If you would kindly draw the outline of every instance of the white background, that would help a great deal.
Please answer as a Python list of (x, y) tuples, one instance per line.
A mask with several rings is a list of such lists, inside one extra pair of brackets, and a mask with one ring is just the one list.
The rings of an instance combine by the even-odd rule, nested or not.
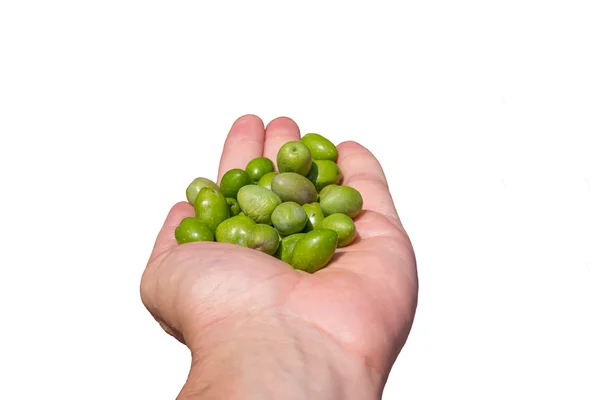
[(231, 123), (242, 114), (256, 113), (267, 122), (282, 114), (296, 119), (303, 133), (317, 131), (334, 141), (357, 140), (372, 150), (385, 168), (399, 212), (415, 246), (421, 283), (420, 302), (413, 331), (391, 374), (383, 399), (600, 399), (600, 155), (600, 24), (596, 1), (524, 1), (300, 2), (249, 1), (244, 3), (185, 1), (13, 1), (0, 2), (0, 218), (1, 399), (174, 399), (185, 380), (190, 359), (185, 348), (162, 332), (143, 308), (138, 293), (139, 280), (157, 232), (171, 204), (185, 199), (185, 186), (196, 176), (215, 177), (222, 144)]

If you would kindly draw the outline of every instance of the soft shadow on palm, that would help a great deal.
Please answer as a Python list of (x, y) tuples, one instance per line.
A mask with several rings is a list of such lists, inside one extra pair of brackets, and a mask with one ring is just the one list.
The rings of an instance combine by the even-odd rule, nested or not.
[[(193, 207), (182, 202), (173, 208), (160, 234), (142, 282), (142, 297), (171, 302), (176, 309), (185, 311), (207, 328), (222, 320), (242, 315), (259, 315), (263, 313), (275, 313), (299, 320), (321, 331), (348, 351), (363, 357), (374, 368), (383, 372), (389, 368), (407, 337), (415, 312), (417, 297), (417, 278), (413, 249), (397, 217), (379, 163), (367, 150), (355, 143), (345, 143), (339, 146), (341, 168), (344, 175), (344, 183), (357, 188), (363, 195), (365, 209), (355, 221), (359, 237), (349, 246), (338, 250), (327, 267), (313, 274), (295, 270), (283, 262), (254, 250), (223, 243), (193, 243), (177, 246), (173, 244), (173, 229), (183, 217), (193, 215)], [(219, 176), (229, 169), (243, 167), (250, 159), (263, 154), (273, 159), (277, 149), (288, 140), (298, 140), (299, 131), (294, 122), (286, 118), (275, 119), (261, 134), (255, 117), (247, 116), (236, 121), (225, 145)], [(161, 320), (161, 311), (152, 308), (152, 302), (146, 300), (147, 307)], [(262, 148), (252, 154), (252, 145)]]

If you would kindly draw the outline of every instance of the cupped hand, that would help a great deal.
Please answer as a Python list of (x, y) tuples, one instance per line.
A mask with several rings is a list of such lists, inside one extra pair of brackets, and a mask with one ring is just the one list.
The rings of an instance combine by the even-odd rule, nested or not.
[[(286, 263), (258, 251), (231, 244), (211, 242), (200, 242), (177, 245), (173, 231), (183, 218), (194, 215), (193, 207), (185, 202), (178, 203), (171, 209), (158, 236), (141, 282), (142, 302), (166, 331), (193, 349), (218, 326), (236, 326), (236, 322), (273, 315), (293, 320), (317, 330), (349, 354), (360, 357), (367, 365), (385, 377), (405, 342), (411, 327), (417, 303), (418, 283), (414, 253), (408, 237), (401, 224), (379, 162), (366, 148), (354, 142), (343, 142), (338, 147), (338, 162), (343, 174), (343, 184), (356, 188), (363, 195), (363, 211), (355, 220), (358, 237), (350, 246), (339, 249), (327, 267), (313, 274), (295, 270)], [(276, 118), (265, 128), (261, 118), (248, 114), (235, 121), (226, 139), (220, 163), (218, 181), (228, 169), (243, 168), (253, 158), (263, 156), (275, 160), (278, 149), (286, 142), (301, 139), (297, 123), (286, 117)]]

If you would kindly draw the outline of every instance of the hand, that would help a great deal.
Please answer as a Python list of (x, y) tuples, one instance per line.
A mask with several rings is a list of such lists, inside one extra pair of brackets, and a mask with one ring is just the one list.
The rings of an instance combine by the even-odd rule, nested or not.
[[(183, 218), (194, 215), (193, 207), (185, 202), (176, 204), (169, 213), (157, 239), (141, 283), (141, 296), (144, 304), (165, 330), (191, 349), (193, 369), (179, 398), (233, 398), (242, 391), (246, 400), (256, 391), (256, 398), (267, 398), (266, 393), (284, 393), (286, 398), (347, 398), (366, 399), (379, 397), (391, 368), (408, 336), (416, 309), (418, 285), (414, 252), (397, 214), (380, 164), (367, 149), (354, 142), (344, 142), (338, 146), (338, 162), (343, 174), (343, 184), (356, 188), (363, 196), (364, 210), (355, 221), (359, 237), (349, 246), (338, 250), (331, 263), (325, 268), (313, 274), (295, 270), (281, 261), (258, 251), (231, 244), (201, 242), (177, 245), (173, 231)], [(250, 159), (264, 155), (273, 160), (282, 144), (300, 138), (299, 127), (291, 120), (283, 117), (274, 120), (265, 128), (258, 116), (246, 115), (235, 121), (226, 140), (220, 163), (218, 182), (228, 169), (244, 167)], [(325, 385), (338, 385), (330, 390), (335, 394), (325, 395)]]

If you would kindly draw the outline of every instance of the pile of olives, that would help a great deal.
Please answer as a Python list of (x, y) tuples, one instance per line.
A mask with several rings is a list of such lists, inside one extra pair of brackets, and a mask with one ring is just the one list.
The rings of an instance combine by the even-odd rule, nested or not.
[(361, 194), (354, 188), (340, 184), (342, 180), (342, 172), (336, 163), (338, 154), (335, 144), (317, 133), (309, 133), (302, 136), (300, 140), (287, 142), (279, 149), (276, 160), (277, 172), (274, 164), (269, 158), (259, 157), (250, 161), (244, 169), (231, 169), (224, 174), (219, 186), (209, 179), (200, 177), (193, 180), (185, 191), (188, 202), (194, 206), (195, 217), (186, 217), (175, 230), (175, 238), (179, 244), (202, 241), (214, 241), (235, 244), (260, 251), (284, 261), (294, 268), (313, 273), (327, 266), (337, 248), (350, 245), (356, 239), (356, 229), (353, 219), (362, 211), (363, 201)]

